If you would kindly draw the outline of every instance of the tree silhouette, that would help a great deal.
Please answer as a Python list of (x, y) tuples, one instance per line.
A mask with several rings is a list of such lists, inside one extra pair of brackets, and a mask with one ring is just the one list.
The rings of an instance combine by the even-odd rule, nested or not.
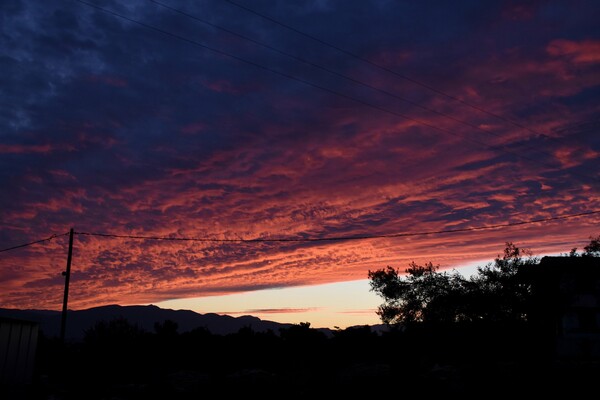
[(483, 267), (478, 267), (476, 275), (466, 278), (456, 271), (438, 271), (439, 267), (429, 263), (421, 266), (411, 262), (403, 277), (400, 271), (389, 266), (383, 269), (368, 272), (371, 289), (383, 298), (384, 302), (376, 311), (384, 323), (406, 326), (416, 323), (438, 323), (488, 321), (516, 321), (522, 319), (524, 307), (529, 291), (529, 286), (518, 279), (517, 272), (520, 266), (537, 263), (537, 259), (508, 241), (503, 255), (496, 258), (494, 262)]
[(123, 382), (131, 380), (137, 380), (148, 374), (151, 364), (152, 355), (147, 351), (149, 335), (150, 334), (121, 316), (107, 321), (103, 320), (98, 321), (91, 327), (85, 331), (84, 335), (82, 351), (80, 355), (81, 359), (76, 363), (79, 367), (77, 373), (83, 374), (82, 383), (94, 376), (113, 382)]
[(599, 235), (594, 238), (595, 237), (590, 237), (590, 243), (586, 246), (584, 247), (584, 251), (583, 255), (586, 256), (599, 257), (600, 255), (600, 235)]
[(492, 264), (477, 268), (477, 273), (466, 282), (470, 317), (471, 320), (481, 320), (493, 322), (515, 322), (524, 320), (527, 301), (531, 293), (530, 285), (522, 281), (518, 275), (519, 268), (524, 266), (537, 264), (539, 259), (532, 256), (529, 251), (518, 248), (512, 242), (507, 242), (503, 256), (498, 256)]
[(165, 337), (172, 338), (177, 336), (178, 327), (178, 323), (168, 319), (162, 322), (158, 322), (158, 321), (154, 323), (154, 330), (157, 335), (161, 337)]
[(104, 320), (97, 321), (95, 324), (84, 332), (84, 343), (92, 346), (107, 347), (121, 346), (125, 347), (138, 341), (141, 336), (146, 332), (140, 328), (135, 324), (130, 323), (126, 318), (118, 317), (108, 321)]

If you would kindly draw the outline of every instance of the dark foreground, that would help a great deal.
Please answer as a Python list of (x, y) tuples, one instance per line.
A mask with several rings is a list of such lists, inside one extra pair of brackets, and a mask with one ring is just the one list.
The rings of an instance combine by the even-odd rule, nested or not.
[(537, 340), (519, 331), (439, 331), (409, 335), (400, 333), (374, 334), (368, 328), (340, 331), (333, 337), (326, 337), (304, 325), (280, 335), (242, 330), (235, 335), (217, 336), (202, 330), (179, 334), (174, 330), (150, 334), (131, 330), (126, 325), (124, 330), (92, 332), (84, 342), (62, 344), (55, 339), (41, 338), (32, 382), (25, 384), (3, 384), (1, 399), (88, 400), (149, 399), (198, 399), (217, 396), (227, 398), (242, 396), (285, 399), (289, 398), (392, 397), (397, 398), (408, 395), (431, 396), (444, 395), (475, 397), (488, 396), (594, 395), (597, 391), (597, 380), (600, 375), (600, 364), (595, 360), (583, 357), (566, 359), (559, 359)]

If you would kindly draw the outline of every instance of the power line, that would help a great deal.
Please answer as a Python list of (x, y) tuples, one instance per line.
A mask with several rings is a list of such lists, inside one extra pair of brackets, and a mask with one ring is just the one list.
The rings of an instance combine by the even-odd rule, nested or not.
[(154, 0), (149, 0), (158, 5), (195, 20), (253, 43), (273, 51), (277, 53), (322, 70), (334, 75), (379, 92), (408, 103), (412, 105), (436, 114), (453, 120), (479, 130), (492, 134), (495, 134), (481, 127), (460, 119), (448, 114), (436, 110), (419, 103), (377, 87), (344, 74), (335, 71), (331, 69), (297, 56), (275, 47), (213, 23), (178, 9)]
[[(504, 136), (467, 121), (461, 119), (449, 114), (432, 108), (412, 100), (352, 77), (305, 59), (260, 41), (221, 26), (171, 6), (165, 4), (155, 0), (149, 0), (149, 1), (169, 10), (222, 31), (235, 36), (272, 51), (326, 72), (354, 83), (402, 101), (414, 106), (432, 113), (436, 115), (441, 116), (483, 132), (501, 138)], [(536, 148), (529, 146), (523, 150), (532, 150), (537, 151), (551, 157), (555, 157), (555, 155), (542, 149)], [(595, 180), (596, 178), (591, 176), (575, 173), (582, 177)]]
[(264, 238), (244, 239), (194, 238), (188, 237), (167, 237), (136, 235), (128, 235), (104, 233), (92, 232), (79, 232), (75, 231), (74, 234), (81, 235), (102, 237), (143, 240), (174, 241), (212, 242), (227, 243), (233, 242), (242, 243), (294, 242), (315, 242), (338, 241), (365, 240), (373, 239), (406, 237), (466, 232), (471, 231), (495, 229), (561, 220), (593, 215), (600, 214), (600, 210), (592, 211), (523, 221), (508, 223), (464, 228), (450, 229), (433, 231), (411, 232), (392, 234), (371, 235), (349, 236), (344, 236), (317, 238), (278, 238), (268, 239)]
[[(301, 83), (321, 90), (371, 108), (396, 116), (439, 131), (448, 134), (462, 138), (492, 150), (500, 150), (516, 156), (539, 164), (543, 164), (549, 168), (555, 168), (551, 164), (542, 163), (538, 160), (498, 146), (491, 146), (478, 140), (467, 138), (462, 135), (455, 132), (409, 116), (371, 103), (303, 79), (258, 63), (215, 48), (204, 44), (197, 41), (174, 33), (126, 16), (116, 12), (87, 2), (83, 0), (74, 0), (80, 3), (136, 24), (146, 28), (191, 44), (213, 52), (259, 68), (269, 72)], [(593, 177), (591, 179), (600, 180)]]
[[(600, 214), (600, 210), (585, 212), (516, 222), (483, 226), (432, 231), (411, 232), (392, 234), (349, 236), (343, 236), (319, 238), (280, 238), (268, 239), (264, 238), (246, 239), (188, 238), (190, 237), (167, 237), (136, 235), (128, 235), (104, 233), (92, 232), (80, 232), (74, 231), (73, 234), (89, 236), (143, 240), (172, 241), (218, 242), (223, 243), (231, 242), (244, 243), (292, 242), (315, 242), (338, 241), (367, 240), (371, 239), (392, 238), (419, 236), (438, 234), (458, 233), (471, 231), (495, 229), (561, 220), (593, 215)], [(70, 235), (70, 231), (62, 234), (54, 234), (46, 238), (0, 250), (0, 252), (4, 252), (33, 245), (60, 237)]]
[(437, 94), (462, 104), (470, 108), (501, 120), (514, 126), (528, 131), (533, 134), (542, 136), (554, 140), (558, 139), (544, 133), (539, 132), (511, 119), (498, 114), (449, 94), (432, 86), (403, 74), (399, 73), (380, 64), (351, 52), (342, 48), (284, 23), (274, 18), (261, 13), (231, 0), (224, 0), (235, 6), (294, 32), (326, 46), (334, 49), (344, 54), (368, 64), (381, 70), (387, 72), (405, 80), (429, 90)]
[(69, 235), (69, 232), (61, 234), (54, 234), (48, 238), (42, 239), (27, 243), (15, 246), (9, 248), (1, 249), (0, 252), (4, 252), (12, 250), (29, 246), (43, 242), (52, 240), (58, 237)]

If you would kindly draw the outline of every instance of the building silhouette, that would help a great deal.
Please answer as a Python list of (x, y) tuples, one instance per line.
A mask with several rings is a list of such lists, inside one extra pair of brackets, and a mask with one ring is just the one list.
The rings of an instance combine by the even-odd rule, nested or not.
[(539, 338), (540, 351), (557, 361), (600, 361), (600, 257), (576, 256), (547, 257), (542, 258), (538, 264), (525, 266), (518, 273), (526, 283), (531, 284), (532, 294), (527, 317), (535, 337)]
[(38, 332), (39, 328), (36, 322), (21, 319), (0, 317), (0, 385), (16, 385), (31, 384), (33, 381), (34, 370), (38, 340)]

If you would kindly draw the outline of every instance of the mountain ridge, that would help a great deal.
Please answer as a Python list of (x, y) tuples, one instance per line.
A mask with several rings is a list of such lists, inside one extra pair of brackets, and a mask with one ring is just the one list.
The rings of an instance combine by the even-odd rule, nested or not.
[[(201, 314), (191, 310), (182, 310), (164, 309), (154, 305), (137, 305), (123, 306), (114, 304), (79, 310), (68, 310), (65, 334), (65, 340), (78, 341), (83, 339), (86, 331), (101, 321), (108, 321), (119, 318), (124, 318), (144, 331), (153, 332), (155, 324), (170, 320), (177, 324), (179, 333), (187, 332), (197, 328), (204, 328), (213, 334), (224, 335), (236, 333), (243, 328), (249, 328), (256, 332), (262, 332), (271, 331), (278, 335), (280, 330), (295, 325), (291, 323), (282, 323), (261, 319), (255, 316), (247, 315), (236, 317), (212, 313)], [(62, 312), (50, 310), (0, 308), (0, 317), (17, 319), (30, 321), (38, 324), (43, 334), (48, 337), (59, 337), (60, 331)], [(329, 336), (334, 332), (328, 328), (314, 328)]]

